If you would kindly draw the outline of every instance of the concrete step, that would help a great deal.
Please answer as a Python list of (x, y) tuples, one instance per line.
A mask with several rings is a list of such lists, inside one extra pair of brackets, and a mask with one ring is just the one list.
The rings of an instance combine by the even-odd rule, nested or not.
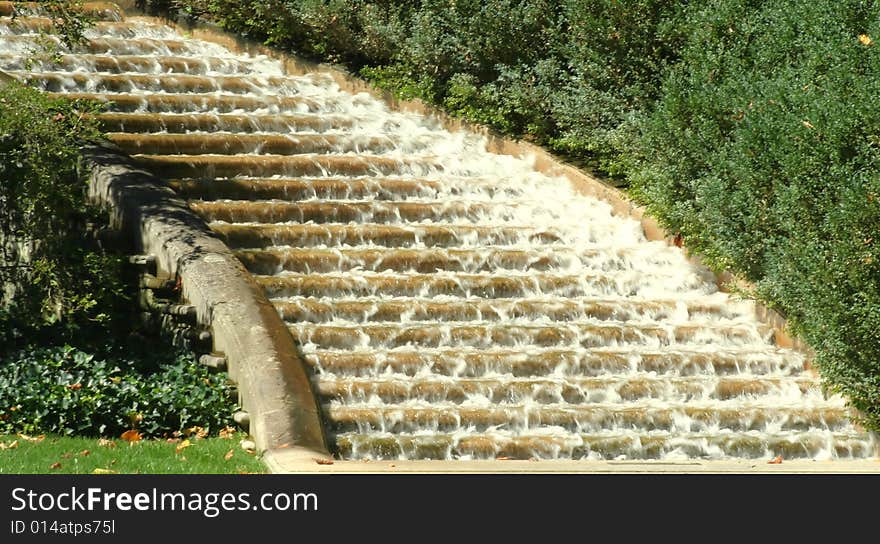
[(111, 110), (121, 112), (186, 113), (209, 113), (213, 112), (218, 114), (236, 112), (240, 110), (253, 111), (263, 114), (280, 113), (315, 113), (322, 107), (316, 99), (302, 96), (252, 96), (204, 93), (200, 94), (145, 94), (85, 92), (67, 92), (61, 93), (47, 92), (48, 97), (57, 98), (93, 100), (102, 103), (108, 103)]
[(204, 75), (215, 72), (227, 75), (240, 75), (253, 73), (255, 69), (254, 63), (235, 58), (211, 57), (181, 57), (177, 56), (139, 55), (79, 54), (71, 53), (45, 58), (25, 58), (24, 56), (0, 53), (0, 66), (7, 70), (25, 70), (29, 66), (41, 72), (48, 72), (86, 70), (92, 73), (119, 74), (132, 72), (157, 75), (166, 74), (195, 75)]
[(321, 298), (294, 297), (272, 301), (284, 320), (297, 323), (324, 323), (335, 319), (359, 323), (404, 321), (408, 323), (426, 321), (446, 322), (451, 321), (500, 321), (545, 318), (552, 321), (566, 322), (586, 319), (628, 321), (685, 321), (689, 319), (742, 319), (750, 316), (739, 309), (720, 300), (690, 300), (570, 298), (504, 298), (482, 299), (380, 298)]
[(849, 432), (815, 431), (760, 434), (749, 432), (705, 432), (683, 433), (656, 432), (652, 433), (633, 431), (629, 432), (534, 434), (517, 434), (501, 432), (471, 433), (402, 434), (378, 433), (344, 433), (336, 435), (335, 441), (339, 456), (348, 459), (531, 459), (666, 459), (700, 458), (705, 459), (735, 458), (768, 459), (780, 454), (786, 459), (812, 458), (828, 456), (839, 458), (864, 458), (873, 454), (862, 435)]
[(594, 432), (635, 429), (645, 433), (657, 431), (678, 432), (711, 432), (723, 429), (727, 432), (765, 432), (818, 430), (833, 431), (845, 429), (849, 422), (849, 410), (835, 402), (814, 401), (807, 405), (762, 403), (759, 399), (753, 402), (725, 401), (674, 404), (663, 402), (651, 407), (641, 403), (542, 404), (502, 404), (486, 406), (468, 406), (450, 403), (427, 405), (420, 401), (395, 405), (381, 405), (374, 403), (347, 405), (333, 403), (324, 406), (324, 413), (337, 432), (373, 430), (392, 433), (413, 432), (423, 429), (446, 432), (466, 429), (481, 432), (500, 427), (512, 432), (522, 433), (548, 427), (580, 432)]
[(321, 375), (315, 382), (317, 393), (326, 399), (345, 405), (377, 401), (387, 405), (409, 401), (462, 404), (477, 399), (485, 399), (494, 404), (532, 402), (542, 404), (565, 403), (569, 404), (627, 402), (651, 399), (665, 399), (680, 402), (741, 399), (748, 400), (760, 396), (822, 395), (818, 378), (807, 376), (775, 376), (753, 375), (715, 376), (665, 376), (648, 373), (631, 373), (626, 375), (551, 377), (514, 377), (509, 375), (484, 378), (454, 378), (446, 376), (421, 376), (412, 378), (399, 375), (390, 377), (379, 375), (373, 378), (327, 375)]
[(319, 272), (323, 273), (356, 269), (378, 272), (384, 271), (428, 273), (442, 270), (469, 273), (496, 271), (547, 271), (556, 269), (572, 271), (582, 269), (609, 271), (629, 269), (625, 260), (627, 251), (642, 252), (643, 248), (620, 248), (615, 252), (598, 249), (578, 251), (563, 247), (554, 248), (516, 249), (486, 247), (482, 249), (433, 248), (365, 248), (320, 249), (312, 248), (275, 248), (238, 250), (236, 255), (252, 273), (265, 275), (283, 272)]
[(425, 373), (453, 377), (479, 377), (496, 374), (508, 374), (516, 377), (559, 376), (602, 376), (633, 373), (650, 373), (679, 376), (726, 376), (744, 373), (750, 375), (795, 376), (805, 372), (804, 358), (797, 353), (769, 348), (757, 348), (683, 345), (672, 349), (668, 347), (635, 349), (614, 347), (569, 349), (529, 347), (525, 349), (495, 348), (491, 349), (449, 348), (413, 348), (379, 349), (352, 351), (313, 349), (304, 353), (304, 359), (319, 374), (331, 373), (337, 376), (376, 377), (390, 373), (415, 376)]
[(263, 200), (278, 199), (291, 201), (316, 199), (345, 200), (365, 199), (376, 200), (404, 200), (410, 198), (420, 198), (427, 199), (436, 198), (444, 188), (441, 181), (425, 179), (376, 177), (356, 178), (336, 177), (332, 178), (292, 178), (288, 179), (258, 178), (170, 180), (169, 185), (178, 193), (189, 198), (204, 200)]
[(320, 224), (298, 225), (241, 224), (211, 223), (212, 230), (233, 248), (256, 248), (270, 246), (288, 246), (305, 247), (370, 244), (391, 247), (479, 247), (483, 245), (501, 246), (506, 245), (534, 244), (555, 245), (564, 243), (559, 234), (552, 228), (518, 225), (463, 225), (441, 224), (386, 225), (371, 223), (355, 224)]
[(301, 86), (295, 78), (281, 77), (252, 77), (240, 75), (218, 76), (207, 76), (183, 74), (151, 74), (129, 73), (118, 74), (67, 72), (42, 72), (8, 71), (10, 75), (29, 85), (51, 92), (141, 93), (145, 92), (158, 93), (191, 94), (220, 93), (232, 95), (254, 93), (275, 96), (290, 96), (298, 94)]
[(131, 154), (146, 153), (153, 154), (222, 154), (263, 154), (290, 155), (308, 153), (341, 153), (367, 151), (379, 153), (393, 149), (398, 139), (387, 136), (365, 136), (317, 134), (235, 134), (213, 133), (163, 134), (132, 134), (115, 132), (108, 135), (109, 139)]
[(441, 165), (430, 158), (396, 158), (366, 155), (245, 155), (241, 156), (217, 155), (150, 155), (134, 155), (136, 160), (152, 170), (160, 177), (175, 178), (234, 177), (238, 176), (263, 177), (275, 175), (291, 177), (312, 176), (334, 176), (343, 175), (356, 176), (406, 174), (417, 176), (442, 171)]
[[(502, 298), (552, 296), (574, 297), (597, 296), (603, 297), (642, 296), (646, 293), (654, 293), (656, 289), (646, 289), (647, 275), (636, 272), (567, 274), (535, 272), (497, 276), (482, 274), (450, 273), (425, 274), (411, 273), (370, 273), (353, 271), (341, 274), (301, 274), (291, 273), (275, 276), (255, 276), (256, 280), (266, 291), (270, 298), (297, 296), (333, 297), (378, 296), (434, 297), (443, 295), (462, 297), (487, 298)], [(679, 285), (681, 291), (686, 291), (693, 286), (679, 282), (680, 278), (672, 274), (663, 278), (672, 285)], [(656, 280), (662, 279), (652, 271), (650, 278)]]
[(175, 134), (195, 131), (204, 132), (229, 132), (236, 133), (277, 132), (286, 134), (304, 131), (309, 132), (320, 132), (350, 128), (353, 122), (351, 118), (338, 115), (296, 114), (247, 115), (239, 114), (172, 114), (107, 112), (97, 116), (103, 130), (110, 132), (125, 132), (131, 134), (137, 133), (164, 132)]
[(515, 205), (502, 202), (494, 203), (459, 201), (343, 201), (321, 200), (298, 202), (287, 202), (279, 200), (259, 201), (204, 201), (192, 200), (189, 207), (209, 222), (222, 221), (231, 223), (252, 222), (263, 223), (306, 222), (323, 223), (390, 223), (424, 221), (440, 222), (452, 220), (476, 222), (485, 217), (500, 217), (510, 214)]
[(350, 349), (381, 348), (386, 349), (410, 346), (433, 347), (460, 346), (481, 349), (496, 347), (542, 347), (595, 348), (609, 345), (658, 348), (666, 345), (673, 349), (679, 345), (713, 345), (718, 347), (744, 344), (767, 345), (771, 331), (767, 326), (743, 325), (725, 325), (707, 322), (677, 325), (659, 324), (624, 324), (612, 322), (569, 322), (550, 325), (529, 324), (511, 324), (507, 322), (453, 322), (444, 324), (430, 323), (376, 323), (347, 325), (304, 323), (293, 323), (288, 326), (295, 340), (321, 348)]

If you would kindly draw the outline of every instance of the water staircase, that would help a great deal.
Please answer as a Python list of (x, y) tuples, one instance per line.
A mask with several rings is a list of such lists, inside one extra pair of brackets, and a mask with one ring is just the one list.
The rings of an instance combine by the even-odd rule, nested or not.
[[(754, 304), (719, 291), (713, 276), (688, 260), (680, 248), (646, 238), (638, 221), (614, 214), (607, 203), (578, 193), (567, 179), (540, 173), (527, 158), (489, 153), (480, 134), (447, 130), (435, 118), (394, 110), (370, 94), (347, 92), (322, 72), (289, 73), (281, 61), (193, 38), (161, 20), (102, 9), (86, 43), (68, 50), (52, 33), (51, 20), (25, 10), (12, 20), (8, 2), (0, 5), (0, 70), (54, 96), (95, 99), (108, 105), (100, 120), (112, 141), (167, 182), (236, 254), (283, 317), (307, 364), (333, 454), (341, 459), (680, 459), (865, 458), (875, 455), (873, 439), (855, 425), (843, 398), (825, 393), (800, 352), (775, 345), (772, 328), (757, 319)], [(42, 58), (33, 52), (46, 33), (61, 48), (57, 58)]]

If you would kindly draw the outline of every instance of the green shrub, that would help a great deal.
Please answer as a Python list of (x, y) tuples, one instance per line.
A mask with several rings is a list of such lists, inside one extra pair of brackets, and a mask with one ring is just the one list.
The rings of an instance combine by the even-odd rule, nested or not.
[(880, 292), (880, 200), (880, 65), (880, 50), (869, 37), (880, 37), (880, 11), (874, 2), (787, 0), (769, 3), (740, 0), (719, 0), (691, 14), (690, 33), (679, 64), (667, 75), (656, 110), (644, 120), (639, 156), (630, 177), (642, 201), (673, 230), (682, 232), (688, 246), (702, 253), (715, 266), (739, 271), (757, 284), (758, 293), (786, 313), (799, 333), (817, 350), (817, 363), (826, 378), (864, 413), (870, 425), (880, 427)]
[(80, 166), (80, 144), (102, 138), (90, 115), (97, 107), (87, 102), (48, 98), (38, 91), (13, 82), (0, 87), (0, 241), (0, 285), (16, 286), (12, 299), (0, 313), (0, 341), (5, 349), (47, 324), (57, 323), (69, 329), (83, 323), (106, 321), (112, 309), (124, 303), (124, 288), (121, 279), (121, 258), (100, 250), (90, 229), (106, 223), (105, 215), (87, 204), (86, 174)]
[(34, 348), (9, 355), (0, 365), (0, 434), (22, 433), (55, 433), (64, 435), (117, 437), (126, 430), (135, 428), (147, 437), (162, 437), (195, 426), (203, 427), (210, 432), (217, 432), (229, 423), (233, 407), (225, 374), (213, 374), (194, 360), (192, 355), (162, 350), (151, 355), (114, 353), (95, 354), (68, 346), (47, 348)]

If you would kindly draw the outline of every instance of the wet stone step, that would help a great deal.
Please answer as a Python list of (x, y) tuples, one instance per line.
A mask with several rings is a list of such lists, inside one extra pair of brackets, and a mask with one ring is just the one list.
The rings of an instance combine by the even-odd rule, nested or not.
[(283, 135), (261, 134), (229, 134), (207, 133), (173, 134), (138, 134), (112, 133), (107, 136), (125, 151), (131, 154), (147, 152), (151, 154), (237, 154), (244, 153), (289, 155), (307, 153), (337, 153), (367, 151), (382, 152), (394, 149), (395, 139), (387, 136), (357, 136), (314, 134), (295, 134)]
[(355, 430), (362, 432), (372, 430), (384, 432), (412, 432), (423, 428), (441, 432), (465, 429), (483, 431), (503, 425), (506, 430), (524, 432), (547, 426), (582, 432), (593, 432), (615, 429), (638, 429), (642, 431), (707, 432), (718, 429), (733, 431), (803, 431), (814, 429), (835, 431), (843, 429), (850, 423), (847, 409), (834, 403), (816, 401), (812, 406), (751, 405), (739, 402), (719, 402), (708, 405), (686, 404), (675, 406), (647, 406), (640, 404), (607, 404), (515, 405), (469, 406), (448, 403), (435, 405), (384, 405), (368, 404), (346, 405), (332, 403), (324, 406), (324, 413), (338, 431)]
[(169, 185), (178, 193), (189, 198), (208, 200), (230, 199), (235, 200), (268, 200), (272, 199), (289, 200), (329, 199), (338, 200), (368, 199), (373, 200), (404, 200), (408, 198), (436, 198), (444, 189), (442, 182), (427, 179), (377, 177), (353, 178), (345, 177), (283, 179), (271, 178), (250, 178), (186, 180), (170, 180)]
[(347, 325), (301, 323), (289, 324), (289, 328), (295, 340), (302, 344), (312, 344), (324, 348), (351, 349), (371, 347), (384, 349), (406, 346), (438, 347), (443, 346), (464, 346), (475, 348), (536, 346), (541, 347), (565, 346), (590, 348), (611, 345), (653, 346), (674, 346), (680, 344), (710, 344), (718, 346), (752, 343), (766, 343), (770, 332), (766, 327), (707, 324), (692, 324), (682, 325), (650, 324), (583, 323), (571, 322), (548, 325), (516, 325), (506, 322), (472, 323), (455, 323), (445, 324), (369, 324)]
[(379, 298), (372, 299), (312, 298), (297, 297), (288, 299), (275, 299), (271, 301), (284, 320), (297, 323), (325, 323), (334, 319), (364, 323), (381, 321), (388, 322), (431, 322), (495, 320), (502, 321), (527, 318), (537, 319), (543, 317), (556, 321), (573, 321), (586, 319), (628, 321), (685, 321), (689, 319), (743, 319), (750, 314), (737, 312), (736, 307), (718, 302), (695, 300), (691, 301), (619, 299), (615, 300), (562, 298), (459, 299)]
[(471, 273), (489, 271), (546, 271), (557, 269), (572, 271), (587, 269), (594, 271), (609, 271), (625, 269), (631, 266), (624, 251), (617, 253), (599, 250), (586, 250), (576, 251), (566, 248), (555, 248), (527, 250), (521, 249), (499, 249), (489, 247), (482, 249), (459, 249), (437, 248), (413, 249), (390, 248), (360, 249), (286, 249), (240, 250), (235, 254), (252, 273), (265, 275), (276, 274), (283, 271), (298, 272), (328, 272), (358, 269), (377, 272), (384, 271), (429, 273), (440, 270)]
[(424, 274), (383, 273), (317, 274), (304, 274), (288, 273), (270, 276), (254, 276), (270, 298), (293, 296), (388, 296), (431, 297), (445, 295), (462, 297), (493, 298), (533, 297), (545, 295), (569, 297), (596, 296), (600, 297), (639, 296), (656, 292), (658, 288), (645, 286), (647, 281), (666, 281), (668, 294), (690, 291), (698, 280), (671, 276), (663, 277), (652, 271), (648, 273), (626, 271), (614, 274), (589, 272), (574, 274), (558, 274), (538, 272), (494, 276), (485, 274), (448, 273)]
[(333, 222), (392, 222), (429, 220), (440, 221), (449, 218), (476, 222), (485, 217), (496, 217), (510, 212), (513, 206), (503, 203), (491, 204), (479, 202), (441, 201), (416, 202), (408, 201), (326, 201), (286, 202), (277, 200), (271, 201), (200, 201), (194, 200), (189, 203), (189, 207), (208, 221), (277, 223), (282, 222), (314, 223)]
[(295, 156), (263, 155), (230, 156), (222, 155), (135, 155), (135, 159), (162, 177), (176, 178), (231, 177), (239, 176), (260, 177), (276, 175), (293, 177), (327, 175), (351, 175), (356, 176), (402, 174), (418, 176), (441, 171), (443, 166), (429, 158), (398, 158), (364, 155), (299, 155)]
[(820, 431), (761, 434), (746, 432), (672, 433), (656, 432), (557, 433), (553, 434), (471, 433), (437, 434), (343, 433), (336, 435), (335, 441), (338, 456), (349, 459), (531, 459), (647, 460), (652, 459), (727, 459), (731, 458), (770, 459), (780, 454), (786, 459), (811, 458), (861, 458), (872, 455), (870, 448), (859, 433)]
[(58, 98), (94, 100), (101, 103), (108, 103), (110, 110), (122, 112), (183, 113), (203, 112), (226, 113), (244, 110), (259, 112), (266, 115), (273, 113), (313, 113), (319, 111), (321, 106), (315, 99), (301, 96), (255, 96), (212, 94), (141, 94), (82, 92), (56, 93), (48, 92), (47, 95), (53, 98)]
[(336, 115), (294, 114), (254, 115), (232, 114), (168, 114), (110, 112), (97, 115), (103, 130), (110, 132), (144, 133), (153, 132), (184, 133), (193, 131), (208, 132), (239, 132), (243, 133), (264, 132), (278, 132), (286, 134), (303, 131), (319, 132), (351, 128), (353, 122), (352, 118)]
[(675, 348), (647, 349), (597, 348), (585, 349), (534, 348), (477, 350), (461, 347), (441, 349), (429, 348), (417, 349), (409, 347), (390, 350), (375, 349), (354, 351), (311, 349), (304, 350), (304, 360), (313, 367), (318, 376), (328, 372), (338, 376), (365, 377), (379, 377), (388, 373), (416, 376), (422, 374), (458, 377), (479, 377), (495, 374), (507, 374), (517, 377), (529, 377), (553, 375), (586, 377), (643, 373), (678, 376), (728, 376), (742, 373), (752, 375), (797, 376), (805, 372), (804, 358), (794, 352), (768, 349), (732, 349), (715, 346), (680, 346)]
[(255, 224), (231, 224), (215, 222), (211, 224), (212, 230), (232, 248), (256, 248), (270, 246), (290, 246), (305, 247), (372, 244), (377, 246), (396, 247), (469, 247), (531, 244), (554, 245), (563, 243), (561, 235), (552, 228), (509, 225), (492, 226), (427, 224), (398, 226), (365, 223), (356, 225), (339, 224), (281, 225)]
[(564, 403), (568, 404), (625, 402), (647, 399), (663, 399), (680, 402), (750, 398), (761, 396), (811, 395), (815, 398), (822, 398), (819, 379), (810, 377), (726, 376), (684, 377), (634, 373), (627, 375), (617, 375), (597, 377), (537, 377), (517, 378), (510, 375), (488, 378), (419, 377), (415, 378), (395, 377), (358, 378), (323, 375), (316, 380), (316, 393), (342, 405), (378, 401), (388, 404), (420, 400), (432, 403), (465, 403), (475, 398), (484, 399), (494, 404), (531, 402), (543, 404)]
[(120, 93), (153, 92), (184, 94), (189, 93), (262, 94), (267, 89), (271, 89), (273, 96), (288, 96), (297, 94), (301, 86), (295, 79), (283, 77), (258, 78), (246, 76), (204, 76), (181, 74), (117, 74), (53, 72), (36, 73), (10, 70), (9, 74), (27, 84), (51, 92), (75, 92)]
[(50, 57), (27, 58), (21, 55), (0, 53), (0, 66), (7, 70), (26, 70), (29, 66), (41, 72), (71, 71), (82, 70), (112, 74), (135, 72), (143, 74), (175, 74), (204, 75), (210, 73), (217, 73), (223, 75), (237, 75), (253, 73), (259, 67), (255, 63), (236, 58), (208, 57), (192, 57), (89, 54), (65, 54)]

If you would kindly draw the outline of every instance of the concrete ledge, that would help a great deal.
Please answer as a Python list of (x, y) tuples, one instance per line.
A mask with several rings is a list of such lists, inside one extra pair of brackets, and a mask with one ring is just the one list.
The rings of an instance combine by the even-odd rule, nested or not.
[(134, 251), (155, 256), (158, 275), (179, 279), (184, 298), (196, 308), (198, 321), (212, 328), (215, 350), (225, 353), (231, 378), (237, 382), (243, 407), (250, 415), (250, 430), (260, 450), (282, 449), (296, 446), (319, 456), (327, 456), (327, 446), (316, 403), (305, 368), (292, 338), (277, 312), (240, 262), (174, 192), (151, 174), (137, 165), (115, 145), (105, 144), (84, 149), (84, 158), (91, 172), (90, 198), (111, 210), (111, 224), (135, 244)]
[(430, 460), (336, 461), (331, 464), (317, 461), (315, 457), (302, 452), (286, 451), (282, 452), (269, 452), (262, 458), (274, 473), (321, 474), (351, 474), (360, 473), (383, 474), (430, 473), (440, 474), (503, 473), (539, 474), (544, 473), (676, 473), (682, 474), (715, 473), (751, 473), (770, 474), (793, 473), (880, 473), (880, 461), (875, 459), (863, 460), (830, 460), (826, 461), (794, 460), (771, 464), (765, 459), (727, 461), (692, 460), (682, 461), (610, 461), (556, 460), (529, 461), (525, 460), (468, 460), (450, 461)]

